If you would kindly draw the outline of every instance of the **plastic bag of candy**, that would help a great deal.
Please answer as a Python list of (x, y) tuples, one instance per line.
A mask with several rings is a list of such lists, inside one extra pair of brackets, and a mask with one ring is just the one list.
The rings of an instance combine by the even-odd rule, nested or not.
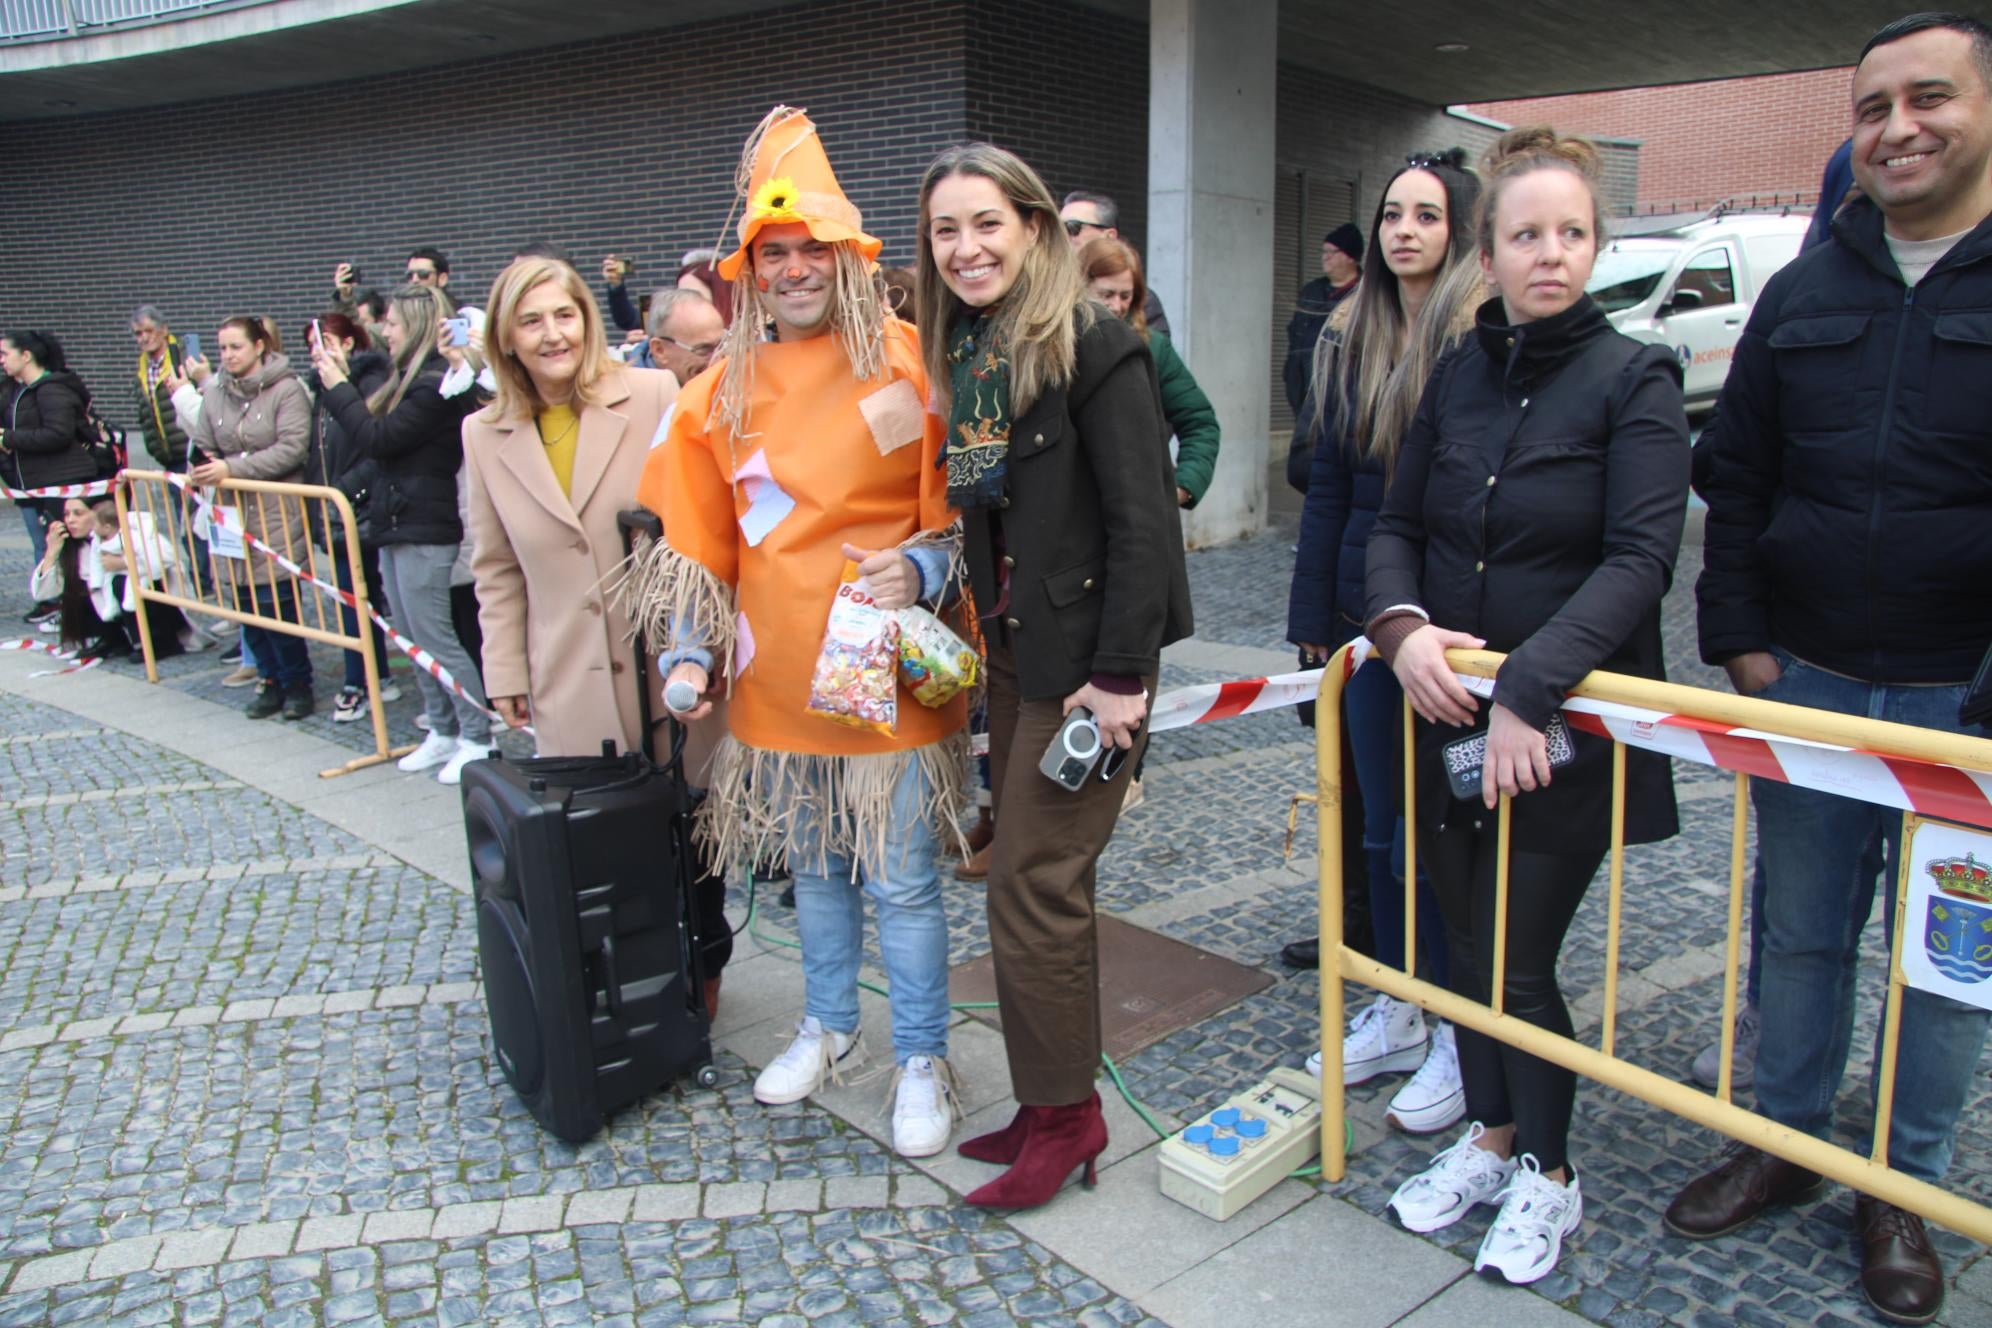
[(822, 645), (814, 668), (806, 710), (841, 724), (891, 735), (896, 727), (900, 628), (894, 614), (879, 608), (852, 562), (848, 561), (830, 610)]
[(917, 606), (899, 610), (896, 614), (900, 629), (898, 656), (900, 676), (916, 699), (925, 706), (936, 709), (976, 683), (979, 673), (979, 656), (973, 648), (932, 613)]

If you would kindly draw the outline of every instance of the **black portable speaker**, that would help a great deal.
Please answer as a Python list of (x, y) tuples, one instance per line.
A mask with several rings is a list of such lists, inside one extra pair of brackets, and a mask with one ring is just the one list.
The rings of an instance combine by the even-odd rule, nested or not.
[(463, 769), (462, 791), (476, 902), (481, 966), (495, 1051), (503, 1073), (537, 1120), (559, 1138), (580, 1143), (597, 1133), (607, 1115), (690, 1072), (706, 1088), (715, 1082), (693, 925), (688, 797), (677, 766), (661, 768), (639, 755), (475, 761)]

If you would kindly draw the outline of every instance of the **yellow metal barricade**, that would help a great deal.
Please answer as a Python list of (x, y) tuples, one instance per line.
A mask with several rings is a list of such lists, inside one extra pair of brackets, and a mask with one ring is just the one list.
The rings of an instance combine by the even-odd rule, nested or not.
[[(375, 638), (355, 517), (345, 494), (332, 487), (235, 479), (187, 490), (164, 472), (127, 470), (115, 492), (122, 540), (127, 555), (171, 564), (147, 567), (149, 578), (131, 574), (148, 681), (159, 681), (146, 603), (156, 603), (359, 652), (364, 662), (375, 752), (320, 773), (327, 778), (383, 762), (409, 749), (390, 748), (374, 646)], [(246, 557), (228, 557), (194, 534), (202, 500), (229, 515)], [(354, 598), (356, 630), (345, 631), (335, 590), (342, 581)], [(313, 531), (327, 535), (331, 565), (314, 545)], [(302, 570), (302, 577), (279, 564), (272, 551)], [(280, 611), (287, 600), (295, 617)]]
[[(1905, 980), (1901, 957), (1907, 910), (1907, 836), (1897, 891), (1872, 1150), (1867, 1157), (1783, 1126), (1731, 1102), (1731, 1069), (1744, 911), (1749, 775), (1736, 773), (1718, 1086), (1712, 1095), (1614, 1056), (1624, 846), (1625, 746), (1615, 742), (1603, 1022), (1597, 1047), (1534, 1026), (1503, 1012), (1509, 896), (1507, 878), (1510, 799), (1500, 799), (1491, 1005), (1480, 1004), (1417, 978), (1416, 834), (1408, 834), (1405, 868), (1405, 968), (1388, 967), (1345, 946), (1342, 927), (1341, 698), (1351, 647), (1343, 647), (1325, 667), (1316, 710), (1323, 1083), (1340, 1084), (1345, 1019), (1342, 978), (1358, 982), (1703, 1126), (1812, 1170), (1979, 1241), (1992, 1242), (1992, 1209), (1887, 1167), (1886, 1157)], [(1571, 694), (1780, 736), (1992, 773), (1992, 741), (1600, 671), (1586, 677)], [(1346, 1173), (1345, 1094), (1331, 1090), (1324, 1094), (1321, 1145), (1323, 1179), (1339, 1182)], [(1504, 655), (1456, 649), (1447, 653), (1455, 673), (1493, 679)], [(1416, 825), (1412, 710), (1404, 704), (1404, 807), (1408, 824)]]

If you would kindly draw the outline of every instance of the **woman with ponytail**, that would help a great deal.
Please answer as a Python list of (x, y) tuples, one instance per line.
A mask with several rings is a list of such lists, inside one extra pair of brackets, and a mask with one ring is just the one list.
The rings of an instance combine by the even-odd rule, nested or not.
[[(1412, 417), (1434, 365), (1469, 332), (1486, 287), (1473, 251), (1480, 184), (1457, 147), (1446, 153), (1413, 155), (1386, 184), (1371, 226), (1357, 290), (1334, 309), (1315, 350), (1314, 369), (1297, 431), (1312, 457), (1289, 604), (1289, 638), (1301, 648), (1303, 666), (1316, 666), (1362, 632), (1366, 547)], [(1363, 882), (1344, 885), (1365, 891), (1379, 963), (1406, 968), (1403, 888), (1404, 832), (1395, 790), (1402, 693), (1386, 664), (1372, 659), (1349, 679), (1343, 694), (1345, 732), (1361, 807)], [(1343, 1040), (1343, 1083), (1351, 1086), (1392, 1071), (1418, 1071), (1391, 1100), (1385, 1119), (1410, 1133), (1431, 1133), (1452, 1126), (1465, 1110), (1452, 1031), (1447, 1025), (1428, 1026), (1419, 1007), (1382, 995), (1356, 1017)], [(1444, 985), (1448, 972), (1444, 933), (1428, 881), (1420, 881), (1417, 934), (1434, 980)], [(1307, 967), (1319, 962), (1317, 942), (1288, 946), (1282, 955)]]
[[(1480, 267), (1497, 294), (1478, 309), (1472, 334), (1434, 368), (1404, 438), (1367, 553), (1367, 631), (1423, 721), (1416, 727), (1416, 833), (1447, 929), (1451, 990), (1481, 1004), (1492, 996), (1497, 863), (1508, 856), (1504, 1013), (1567, 1038), (1574, 1029), (1554, 971), (1563, 938), (1611, 841), (1612, 743), (1563, 725), (1558, 711), (1567, 691), (1595, 669), (1659, 679), (1664, 674), (1659, 605), (1670, 581), (1684, 521), (1691, 458), (1678, 364), (1670, 350), (1623, 337), (1584, 292), (1604, 230), (1597, 153), (1590, 143), (1541, 128), (1510, 131), (1490, 150), (1479, 234)], [(1582, 1219), (1581, 1187), (1567, 1153), (1575, 1083), (1570, 1071), (1463, 1028), (1456, 1034), (1469, 1129), (1426, 1170), (1398, 1187), (1389, 1205), (1406, 1227), (1423, 1233), (1451, 1225), (1478, 1203), (1499, 1204), (1475, 1267), (1521, 1284), (1547, 1276)], [(1627, 751), (1623, 842), (1652, 843), (1677, 831), (1671, 775), (1664, 756)], [(1447, 648), (1504, 651), (1492, 703), (1482, 704), (1450, 671)], [(1474, 796), (1454, 797), (1442, 748), (1484, 734)], [(1500, 799), (1513, 799), (1509, 833), (1500, 834)]]

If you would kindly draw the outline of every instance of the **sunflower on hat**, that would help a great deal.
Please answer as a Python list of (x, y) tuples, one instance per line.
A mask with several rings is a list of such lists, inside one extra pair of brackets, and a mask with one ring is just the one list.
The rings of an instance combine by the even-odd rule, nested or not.
[(757, 190), (749, 204), (748, 217), (764, 224), (779, 224), (802, 223), (805, 219), (797, 210), (799, 191), (794, 180), (788, 176), (769, 180)]

